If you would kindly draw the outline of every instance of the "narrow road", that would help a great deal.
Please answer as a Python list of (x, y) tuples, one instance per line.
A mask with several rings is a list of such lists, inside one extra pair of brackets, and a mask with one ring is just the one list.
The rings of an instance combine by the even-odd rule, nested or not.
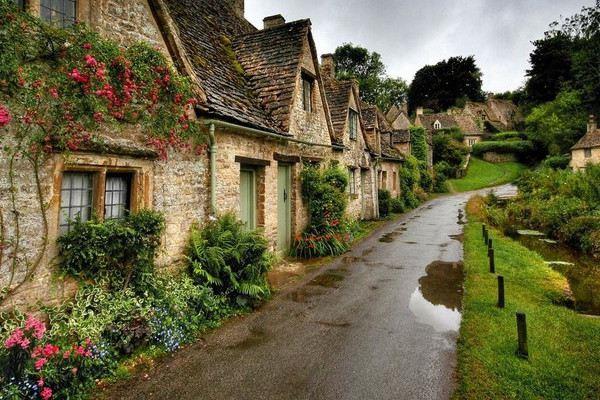
[(150, 376), (109, 389), (108, 399), (321, 399), (449, 399), (454, 387), (455, 350), (460, 318), (460, 305), (462, 293), (462, 261), (461, 227), (458, 216), (469, 195), (460, 194), (434, 200), (407, 214), (397, 221), (387, 224), (345, 256), (309, 277), (301, 284), (280, 294), (256, 313), (233, 321), (207, 336), (199, 343), (183, 350), (167, 360)]

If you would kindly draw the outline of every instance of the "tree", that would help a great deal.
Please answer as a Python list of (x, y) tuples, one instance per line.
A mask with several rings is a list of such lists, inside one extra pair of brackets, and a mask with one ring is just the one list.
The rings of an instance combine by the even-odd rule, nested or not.
[(482, 74), (476, 63), (474, 56), (467, 57), (453, 57), (440, 62), (433, 66), (429, 65), (424, 67), (417, 72), (414, 79), (409, 88), (408, 95), (409, 106), (411, 110), (421, 107), (432, 109), (437, 112), (445, 110), (455, 105), (459, 99), (466, 99), (474, 101), (483, 101), (485, 97), (482, 89)]
[(530, 60), (531, 68), (526, 72), (529, 79), (526, 85), (527, 98), (529, 102), (535, 105), (554, 100), (558, 94), (565, 85), (573, 80), (572, 69), (572, 51), (574, 44), (573, 38), (559, 31), (557, 34), (534, 42), (535, 49), (530, 56)]
[(585, 134), (586, 128), (586, 112), (582, 106), (581, 93), (574, 91), (564, 91), (559, 94), (555, 100), (541, 105), (534, 108), (531, 113), (526, 119), (527, 130), (530, 134), (532, 140), (543, 147), (551, 155), (561, 155), (569, 152), (571, 147)]
[(371, 52), (365, 48), (351, 44), (344, 44), (336, 49), (334, 56), (337, 78), (342, 80), (349, 79), (356, 79), (359, 83), (361, 99), (371, 104), (377, 105), (380, 109), (385, 110), (389, 109), (393, 105), (401, 106), (406, 100), (406, 95), (408, 88), (406, 83), (403, 79), (389, 77), (386, 73), (386, 68), (381, 59), (381, 55), (376, 52)]

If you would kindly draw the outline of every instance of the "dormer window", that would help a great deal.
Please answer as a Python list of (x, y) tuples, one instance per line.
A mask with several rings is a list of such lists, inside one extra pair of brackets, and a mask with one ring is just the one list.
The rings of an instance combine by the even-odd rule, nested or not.
[(441, 122), (438, 120), (436, 120), (433, 125), (433, 128), (436, 130), (440, 130), (442, 127)]
[(355, 140), (357, 139), (358, 131), (359, 117), (358, 112), (352, 109), (349, 109), (349, 132), (350, 138), (351, 140)]
[(302, 87), (303, 109), (308, 113), (313, 113), (313, 92), (314, 78), (308, 75), (303, 73), (302, 76)]
[(40, 0), (40, 15), (43, 21), (52, 23), (61, 28), (69, 27), (75, 23), (76, 17), (77, 0)]

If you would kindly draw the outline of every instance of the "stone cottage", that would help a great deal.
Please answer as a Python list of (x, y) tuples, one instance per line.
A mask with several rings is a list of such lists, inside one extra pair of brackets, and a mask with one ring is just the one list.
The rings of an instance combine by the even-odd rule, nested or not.
[(483, 128), (476, 118), (460, 110), (449, 110), (445, 113), (425, 114), (422, 108), (418, 108), (416, 114), (415, 125), (425, 128), (430, 135), (434, 135), (435, 133), (453, 129), (459, 129), (464, 136), (464, 144), (471, 148), (476, 143), (482, 141), (485, 134)]
[(571, 159), (570, 166), (575, 170), (580, 170), (584, 169), (591, 164), (600, 164), (600, 130), (598, 127), (596, 117), (591, 115), (588, 122), (586, 135), (580, 139), (576, 145), (571, 148)]
[(484, 102), (467, 102), (461, 113), (476, 119), (483, 123), (482, 130), (489, 132), (500, 132), (520, 129), (524, 122), (524, 118), (518, 107), (511, 101), (491, 98)]
[(335, 76), (335, 68), (333, 55), (327, 54), (322, 56), (322, 64), (321, 68), (327, 100), (330, 107), (331, 119), (334, 130), (334, 143), (343, 150), (337, 152), (337, 159), (343, 167), (347, 169), (349, 178), (349, 186), (348, 190), (350, 198), (348, 209), (349, 215), (356, 219), (368, 219), (376, 216), (376, 175), (374, 162), (371, 157), (362, 114), (358, 83), (354, 80), (337, 80)]
[(362, 102), (362, 113), (365, 126), (366, 136), (373, 155), (377, 161), (376, 174), (377, 172), (377, 188), (383, 190), (389, 191), (392, 197), (397, 197), (401, 194), (400, 185), (400, 173), (402, 166), (403, 156), (410, 153), (403, 153), (398, 149), (398, 145), (393, 141), (396, 133), (386, 119), (386, 118), (377, 106), (372, 105)]

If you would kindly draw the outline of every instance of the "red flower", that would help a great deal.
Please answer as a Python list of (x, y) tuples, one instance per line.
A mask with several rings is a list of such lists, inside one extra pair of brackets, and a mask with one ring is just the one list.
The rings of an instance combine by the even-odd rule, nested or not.
[(39, 358), (35, 363), (34, 365), (36, 370), (39, 371), (43, 368), (43, 366), (49, 361), (45, 358)]
[(54, 87), (49, 89), (50, 96), (56, 99), (60, 96), (59, 95), (57, 88)]
[(51, 344), (47, 344), (43, 349), (42, 354), (43, 352), (44, 357), (50, 358), (51, 357), (55, 355), (60, 351), (59, 347)]
[(85, 60), (87, 66), (91, 68), (95, 68), (98, 66), (98, 62), (92, 55), (88, 54), (84, 56), (84, 60)]
[(4, 106), (0, 104), (0, 128), (5, 126), (9, 124), (12, 119), (8, 109)]
[(92, 49), (92, 45), (89, 43), (84, 43), (82, 47), (86, 50), (90, 50)]
[(93, 115), (94, 120), (98, 123), (99, 123), (103, 122), (104, 118), (103, 114), (100, 112), (95, 112)]
[(48, 400), (52, 398), (53, 392), (52, 394), (52, 389), (48, 387), (44, 387), (40, 393), (40, 398), (41, 396), (42, 400)]
[(75, 68), (67, 75), (76, 82), (79, 83), (85, 84), (89, 82), (89, 76), (85, 74), (83, 74), (76, 68)]

